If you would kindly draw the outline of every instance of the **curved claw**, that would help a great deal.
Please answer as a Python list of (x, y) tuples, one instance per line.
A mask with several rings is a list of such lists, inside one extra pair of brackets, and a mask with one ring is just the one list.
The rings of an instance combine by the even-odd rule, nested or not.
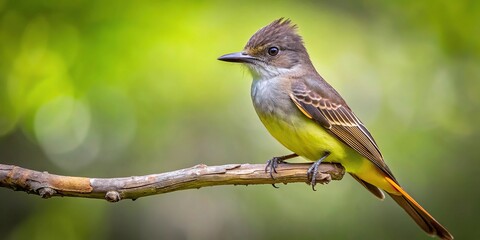
[[(265, 169), (265, 173), (269, 172), (271, 178), (274, 179), (273, 174), (273, 172), (277, 173), (276, 169), (279, 163), (279, 158), (277, 157), (275, 157), (267, 161)], [(275, 188), (280, 188), (276, 186), (274, 182), (272, 185)]]
[[(295, 153), (291, 153), (293, 154), (278, 157), (274, 157), (271, 159), (267, 161), (265, 168), (265, 173), (269, 172), (271, 178), (274, 179), (273, 173), (277, 173), (277, 171), (276, 169), (280, 163), (284, 163), (284, 159), (285, 160), (299, 156)], [(280, 188), (273, 184), (271, 185), (275, 188)]]
[(279, 157), (273, 157), (272, 159), (268, 160), (265, 169), (265, 173), (269, 172), (270, 175), (272, 179), (274, 178), (273, 175), (273, 173), (277, 173), (276, 168), (277, 168), (279, 163), (283, 163), (283, 159), (282, 161)]
[(276, 169), (280, 163), (284, 163), (285, 160), (293, 158), (298, 157), (298, 154), (294, 153), (288, 155), (277, 157), (273, 157), (272, 159), (268, 160), (265, 168), (265, 172), (266, 174), (268, 170), (270, 173), (271, 178), (273, 179), (273, 173), (277, 173)]
[(318, 167), (321, 163), (321, 160), (319, 160), (312, 164), (312, 166), (308, 169), (307, 173), (307, 177), (309, 180), (311, 184), (313, 192), (314, 191), (316, 191), (315, 187), (316, 185), (316, 176), (318, 172)]
[(325, 158), (329, 156), (330, 154), (328, 151), (327, 153), (317, 161), (313, 163), (310, 167), (307, 172), (307, 177), (310, 182), (313, 191), (316, 191), (315, 187), (316, 183), (316, 176), (318, 172), (318, 168), (319, 166)]

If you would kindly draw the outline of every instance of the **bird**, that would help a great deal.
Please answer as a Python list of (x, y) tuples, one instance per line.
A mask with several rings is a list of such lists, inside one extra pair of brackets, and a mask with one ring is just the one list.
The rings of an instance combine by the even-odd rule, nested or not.
[(371, 133), (334, 88), (322, 78), (313, 65), (305, 46), (303, 39), (297, 32), (298, 27), (289, 18), (280, 18), (258, 30), (248, 41), (242, 51), (223, 55), (217, 60), (244, 64), (252, 75), (251, 96), (254, 108), (261, 121), (272, 136), (293, 153), (288, 155), (275, 157), (267, 162), (266, 171), (269, 170), (272, 177), (277, 166), (288, 159), (300, 156), (313, 163), (306, 173), (313, 189), (319, 164), (323, 162), (340, 163), (352, 177), (379, 199), (385, 199), (384, 191), (428, 234), (443, 239), (453, 239), (452, 234), (436, 220), (402, 188), (387, 165), (381, 152)]

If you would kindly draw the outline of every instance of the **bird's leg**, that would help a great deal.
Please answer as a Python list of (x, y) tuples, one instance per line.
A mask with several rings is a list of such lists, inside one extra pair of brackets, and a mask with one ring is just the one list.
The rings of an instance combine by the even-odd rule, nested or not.
[[(280, 163), (284, 163), (284, 161), (289, 159), (294, 158), (298, 156), (298, 154), (294, 153), (284, 156), (274, 157), (266, 162), (265, 173), (269, 172), (272, 179), (274, 178), (273, 175), (274, 172), (277, 173), (276, 169)], [(277, 188), (273, 183), (272, 185), (276, 188)]]
[(324, 156), (323, 156), (318, 160), (312, 164), (312, 166), (308, 169), (307, 173), (307, 177), (311, 184), (313, 191), (316, 191), (315, 187), (316, 183), (316, 176), (318, 172), (318, 168), (324, 159), (330, 155), (330, 152), (326, 152)]

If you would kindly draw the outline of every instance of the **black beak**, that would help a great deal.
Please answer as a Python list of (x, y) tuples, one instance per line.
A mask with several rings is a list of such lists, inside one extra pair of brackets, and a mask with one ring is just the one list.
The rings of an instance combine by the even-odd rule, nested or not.
[(226, 54), (218, 58), (218, 60), (229, 62), (247, 63), (255, 61), (257, 59), (251, 56), (244, 52), (236, 52), (238, 53), (234, 53)]

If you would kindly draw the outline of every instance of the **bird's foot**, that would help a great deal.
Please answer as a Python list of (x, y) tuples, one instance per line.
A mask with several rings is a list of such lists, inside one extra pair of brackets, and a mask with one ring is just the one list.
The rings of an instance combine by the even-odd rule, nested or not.
[[(272, 179), (274, 179), (273, 174), (273, 173), (277, 173), (276, 168), (277, 168), (279, 164), (284, 163), (285, 160), (293, 158), (299, 156), (295, 153), (292, 154), (283, 156), (275, 157), (267, 161), (265, 169), (265, 173), (269, 172), (270, 175)], [(272, 184), (273, 187), (278, 188), (275, 184)]]
[(318, 172), (318, 168), (319, 166), (325, 158), (329, 156), (331, 154), (328, 152), (326, 152), (325, 155), (315, 162), (312, 165), (308, 170), (307, 173), (307, 177), (310, 182), (313, 191), (316, 191), (315, 187), (316, 183), (316, 176)]

